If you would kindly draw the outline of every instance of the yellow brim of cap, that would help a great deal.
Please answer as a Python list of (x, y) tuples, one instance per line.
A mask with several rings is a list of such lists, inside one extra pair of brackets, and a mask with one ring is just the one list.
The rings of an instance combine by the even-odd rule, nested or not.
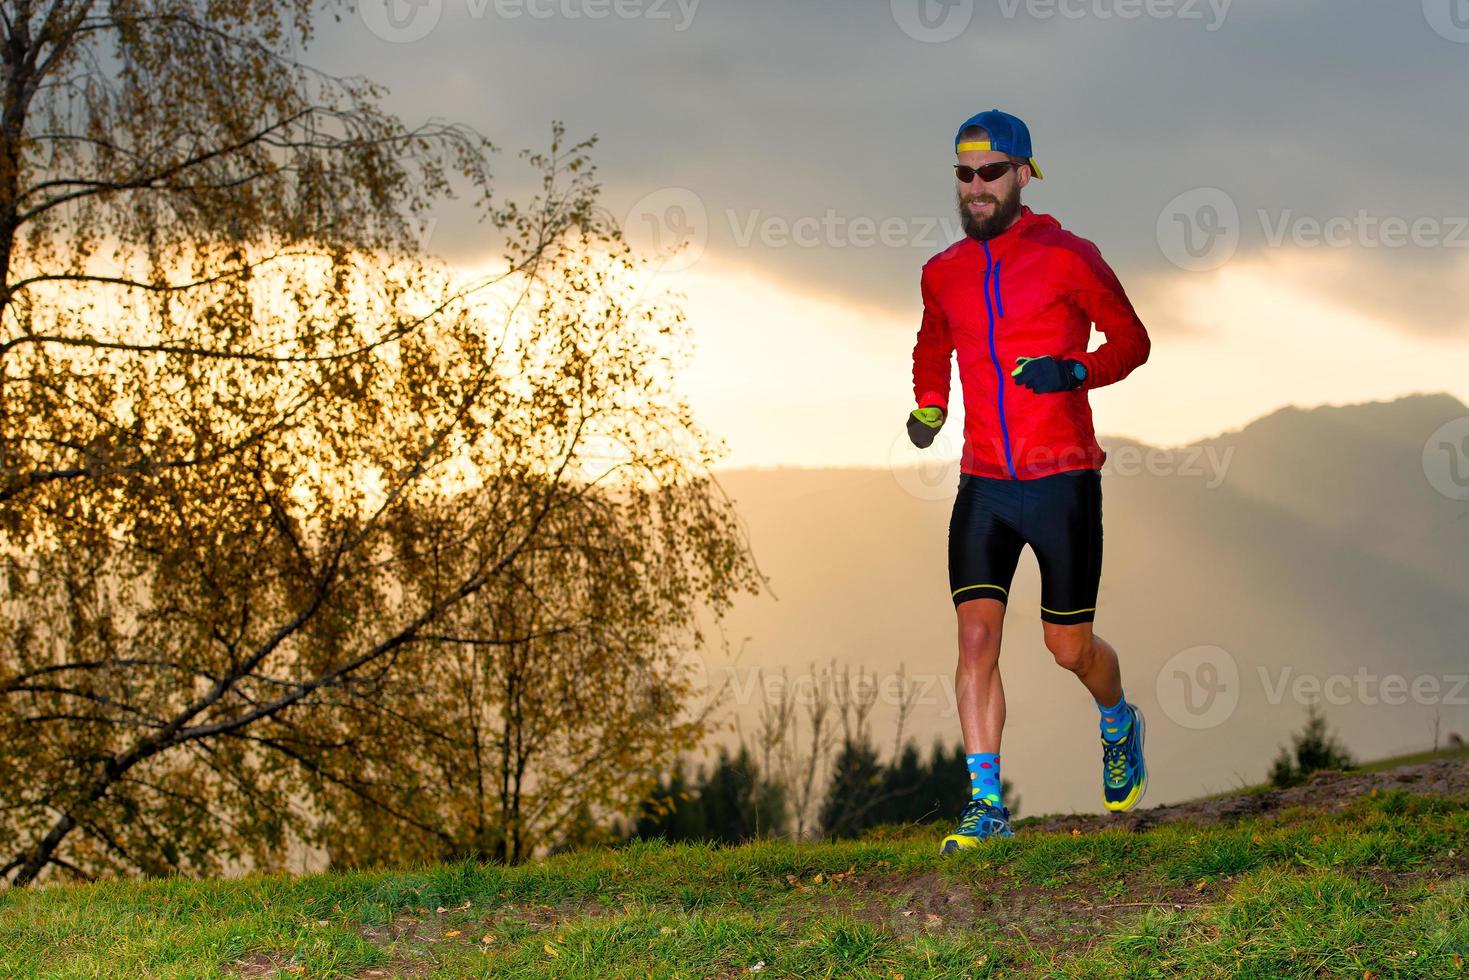
[[(956, 144), (956, 152), (960, 153), (971, 151), (989, 152), (992, 148), (992, 143), (988, 141), (969, 141)], [(1034, 158), (1030, 156), (1027, 160), (1033, 175), (1037, 179), (1044, 179), (1043, 175)]]

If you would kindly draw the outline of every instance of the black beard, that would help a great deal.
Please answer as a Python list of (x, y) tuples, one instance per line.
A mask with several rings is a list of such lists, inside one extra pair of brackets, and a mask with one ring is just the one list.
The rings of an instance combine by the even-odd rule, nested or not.
[[(958, 208), (962, 228), (968, 237), (978, 240), (991, 239), (1009, 227), (1021, 211), (1019, 188), (1017, 184), (1003, 201), (988, 194), (968, 194), (962, 191), (958, 195)], [(987, 200), (996, 204), (987, 218), (977, 218), (968, 207), (968, 203), (974, 200)]]

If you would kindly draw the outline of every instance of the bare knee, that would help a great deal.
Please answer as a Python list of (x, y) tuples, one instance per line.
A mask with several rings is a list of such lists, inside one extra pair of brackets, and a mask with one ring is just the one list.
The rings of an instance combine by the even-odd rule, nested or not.
[(961, 624), (959, 641), (961, 654), (970, 658), (979, 658), (993, 652), (995, 648), (995, 632), (989, 624), (981, 622)]
[[(983, 615), (961, 612), (958, 627), (958, 636), (961, 659), (979, 663), (996, 660), (998, 656), (1000, 635), (1000, 624), (993, 614)], [(982, 604), (988, 600), (977, 600)], [(985, 613), (993, 613), (989, 609)]]
[(1045, 637), (1046, 646), (1053, 656), (1057, 665), (1075, 673), (1084, 674), (1091, 668), (1095, 654), (1095, 645), (1090, 631), (1072, 630), (1065, 631), (1047, 630)]

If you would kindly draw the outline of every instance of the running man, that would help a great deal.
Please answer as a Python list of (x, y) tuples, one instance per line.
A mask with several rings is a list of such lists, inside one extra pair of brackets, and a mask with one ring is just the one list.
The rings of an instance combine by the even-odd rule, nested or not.
[[(941, 843), (941, 854), (977, 846), (986, 836), (1011, 836), (1010, 814), (1000, 795), (1000, 746), (1006, 711), (998, 660), (1008, 592), (1022, 548), (1030, 544), (1042, 578), (1040, 609), (1045, 641), (1057, 664), (1076, 674), (1099, 708), (1103, 763), (1102, 798), (1109, 811), (1133, 808), (1145, 791), (1144, 719), (1124, 696), (1115, 648), (1093, 632), (1102, 557), (1101, 467), (1106, 457), (1094, 435), (1087, 390), (1118, 382), (1149, 357), (1150, 339), (1119, 282), (1093, 243), (1063, 230), (1056, 219), (1021, 205), (1020, 194), (1032, 178), (1042, 180), (1025, 123), (1010, 114), (990, 109), (963, 122), (955, 138), (958, 209), (965, 237), (925, 263), (921, 278), (923, 316), (913, 353), (914, 409), (907, 422), (910, 438), (919, 448), (929, 447), (948, 413), (951, 356), (957, 352), (965, 415), (961, 472), (949, 529), (949, 581), (958, 621), (957, 701), (973, 792), (954, 831)], [(1105, 337), (1096, 351), (1087, 350), (1093, 324)]]

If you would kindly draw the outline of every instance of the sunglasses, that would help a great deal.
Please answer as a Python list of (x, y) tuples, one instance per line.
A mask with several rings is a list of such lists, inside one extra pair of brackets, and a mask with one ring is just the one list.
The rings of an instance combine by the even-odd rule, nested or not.
[(976, 168), (964, 165), (954, 165), (955, 174), (959, 182), (965, 184), (971, 183), (976, 175), (985, 183), (996, 181), (1012, 168), (1027, 165), (1006, 161), (1000, 161), (980, 166)]

